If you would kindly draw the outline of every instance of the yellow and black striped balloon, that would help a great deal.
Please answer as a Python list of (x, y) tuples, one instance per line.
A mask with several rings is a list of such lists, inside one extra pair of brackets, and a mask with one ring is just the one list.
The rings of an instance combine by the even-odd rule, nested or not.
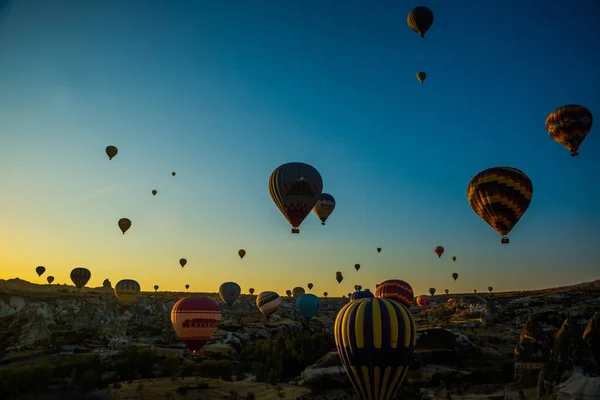
[(533, 186), (529, 177), (523, 172), (517, 169), (509, 167), (494, 167), (483, 171), (474, 176), (468, 185), (467, 194), (468, 200), (472, 208), (482, 219), (503, 236), (509, 233), (524, 214), (531, 202), (533, 193)]
[(344, 306), (337, 315), (334, 327), (336, 346), (343, 364), (354, 387), (363, 400), (388, 400), (392, 398), (401, 385), (411, 363), (416, 344), (416, 326), (410, 311), (399, 303), (393, 300), (373, 298), (352, 301)]
[(91, 277), (91, 273), (88, 269), (79, 267), (78, 268), (74, 268), (71, 272), (70, 276), (72, 281), (78, 289), (80, 289), (85, 286)]
[(546, 129), (550, 136), (557, 142), (569, 150), (572, 156), (578, 155), (578, 149), (591, 129), (593, 119), (591, 111), (585, 107), (580, 105), (566, 105), (556, 109), (547, 117), (546, 124)]
[(133, 303), (136, 299), (141, 290), (141, 288), (138, 282), (134, 280), (130, 279), (125, 279), (118, 282), (115, 286), (114, 292), (121, 305), (126, 308)]

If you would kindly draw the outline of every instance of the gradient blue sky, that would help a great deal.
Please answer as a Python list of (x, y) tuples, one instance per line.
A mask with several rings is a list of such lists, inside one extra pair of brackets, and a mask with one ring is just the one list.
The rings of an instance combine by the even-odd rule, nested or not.
[[(312, 281), (316, 293), (344, 294), (357, 284), (374, 289), (375, 282), (396, 278), (408, 280), (419, 295), (431, 286), (456, 292), (495, 286), (496, 291), (565, 285), (598, 278), (598, 243), (600, 239), (599, 132), (595, 125), (575, 158), (547, 135), (544, 124), (548, 114), (558, 106), (577, 102), (600, 116), (598, 68), (600, 3), (594, 0), (550, 2), (528, 1), (427, 1), (436, 18), (424, 40), (406, 26), (406, 15), (416, 4), (394, 1), (295, 1), (15, 0), (0, 25), (0, 278), (18, 277), (39, 283), (52, 274), (59, 283), (68, 282), (70, 269), (81, 265), (93, 271), (89, 287), (133, 277), (148, 291), (156, 282), (165, 290), (180, 290), (188, 282), (197, 291), (216, 291), (222, 281), (234, 280), (246, 289), (285, 291)], [(534, 196), (528, 212), (511, 233), (511, 245), (501, 246), (500, 236), (473, 212), (466, 199), (467, 182), (479, 171), (502, 164), (524, 170), (534, 182)], [(267, 183), (273, 168), (290, 161), (308, 162), (321, 172), (325, 190), (337, 199), (337, 208), (324, 228), (312, 213), (302, 225), (300, 235), (291, 235), (289, 225), (270, 199)], [(122, 235), (115, 224), (123, 216), (134, 221), (129, 233)], [(119, 147), (119, 155), (110, 162), (103, 151), (108, 144)], [(432, 251), (437, 244), (447, 248), (441, 260)], [(37, 264), (49, 270), (41, 279), (33, 272)], [(414, 78), (419, 70), (429, 74), (423, 85)], [(337, 269), (345, 274), (341, 286), (334, 280)], [(249, 252), (243, 261), (236, 256), (239, 247)], [(181, 256), (189, 260), (184, 270), (177, 263)], [(461, 274), (457, 283), (450, 278), (452, 271)]]

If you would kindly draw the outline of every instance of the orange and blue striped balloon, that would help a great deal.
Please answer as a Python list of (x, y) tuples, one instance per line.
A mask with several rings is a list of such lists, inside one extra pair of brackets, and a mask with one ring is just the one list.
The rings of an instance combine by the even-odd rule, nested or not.
[(334, 327), (334, 333), (337, 349), (343, 364), (354, 387), (363, 400), (390, 400), (402, 384), (411, 363), (416, 344), (416, 328), (414, 320), (408, 309), (394, 300), (371, 298), (373, 299), (362, 299), (346, 304), (337, 315)]
[(402, 280), (386, 280), (377, 286), (375, 296), (376, 298), (389, 299), (397, 301), (409, 309), (412, 304), (414, 297), (414, 293), (412, 287), (406, 282)]

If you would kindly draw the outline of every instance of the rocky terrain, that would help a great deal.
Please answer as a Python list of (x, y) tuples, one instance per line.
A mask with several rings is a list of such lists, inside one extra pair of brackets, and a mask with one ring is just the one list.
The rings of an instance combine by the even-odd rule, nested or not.
[[(527, 292), (436, 295), (431, 310), (423, 311), (416, 306), (410, 307), (418, 326), (418, 339), (415, 359), (399, 396), (403, 398), (541, 398), (580, 399), (600, 398), (600, 322), (595, 314), (600, 305), (600, 281), (575, 286)], [(111, 358), (132, 346), (154, 349), (158, 355), (188, 358), (187, 352), (170, 324), (170, 309), (177, 300), (190, 293), (143, 293), (127, 312), (121, 309), (108, 282), (101, 288), (78, 290), (68, 285), (37, 285), (15, 279), (0, 282), (0, 373), (19, 366), (36, 365), (44, 361), (54, 363), (92, 353)], [(226, 376), (207, 378), (202, 376), (174, 379), (131, 380), (108, 386), (105, 390), (88, 391), (89, 398), (179, 398), (198, 399), (249, 398), (247, 393), (254, 393), (257, 399), (358, 399), (351, 387), (335, 350), (332, 346), (312, 365), (307, 365), (299, 375), (284, 382), (257, 382), (257, 376), (247, 371), (241, 373), (242, 379)], [(276, 333), (323, 332), (331, 334), (337, 311), (349, 300), (340, 298), (322, 298), (320, 312), (308, 323), (302, 320), (295, 308), (294, 298), (284, 297), (281, 309), (267, 322), (254, 305), (254, 296), (244, 295), (231, 307), (227, 307), (215, 294), (203, 294), (218, 301), (223, 311), (223, 323), (196, 360), (226, 360), (239, 364), (246, 357), (248, 344), (273, 337)]]

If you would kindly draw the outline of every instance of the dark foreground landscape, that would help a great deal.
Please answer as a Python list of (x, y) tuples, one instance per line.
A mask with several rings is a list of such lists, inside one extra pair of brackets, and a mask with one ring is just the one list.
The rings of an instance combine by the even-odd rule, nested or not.
[[(244, 295), (229, 309), (216, 294), (201, 294), (216, 300), (223, 310), (221, 327), (197, 357), (191, 358), (173, 330), (169, 311), (177, 299), (190, 294), (164, 292), (142, 293), (128, 311), (121, 310), (108, 281), (103, 288), (78, 290), (67, 285), (37, 285), (17, 279), (0, 282), (0, 399), (7, 399), (254, 399), (357, 399), (336, 352), (332, 331), (336, 313), (349, 300), (338, 298), (322, 298), (320, 312), (308, 323), (297, 312), (293, 298), (284, 297), (282, 306), (268, 323), (254, 305), (254, 296)], [(600, 399), (600, 324), (596, 311), (600, 305), (600, 281), (567, 287), (525, 292), (435, 295), (432, 309), (423, 312), (415, 305), (411, 309), (418, 325), (417, 349), (413, 364), (397, 398), (414, 399), (505, 399)]]

